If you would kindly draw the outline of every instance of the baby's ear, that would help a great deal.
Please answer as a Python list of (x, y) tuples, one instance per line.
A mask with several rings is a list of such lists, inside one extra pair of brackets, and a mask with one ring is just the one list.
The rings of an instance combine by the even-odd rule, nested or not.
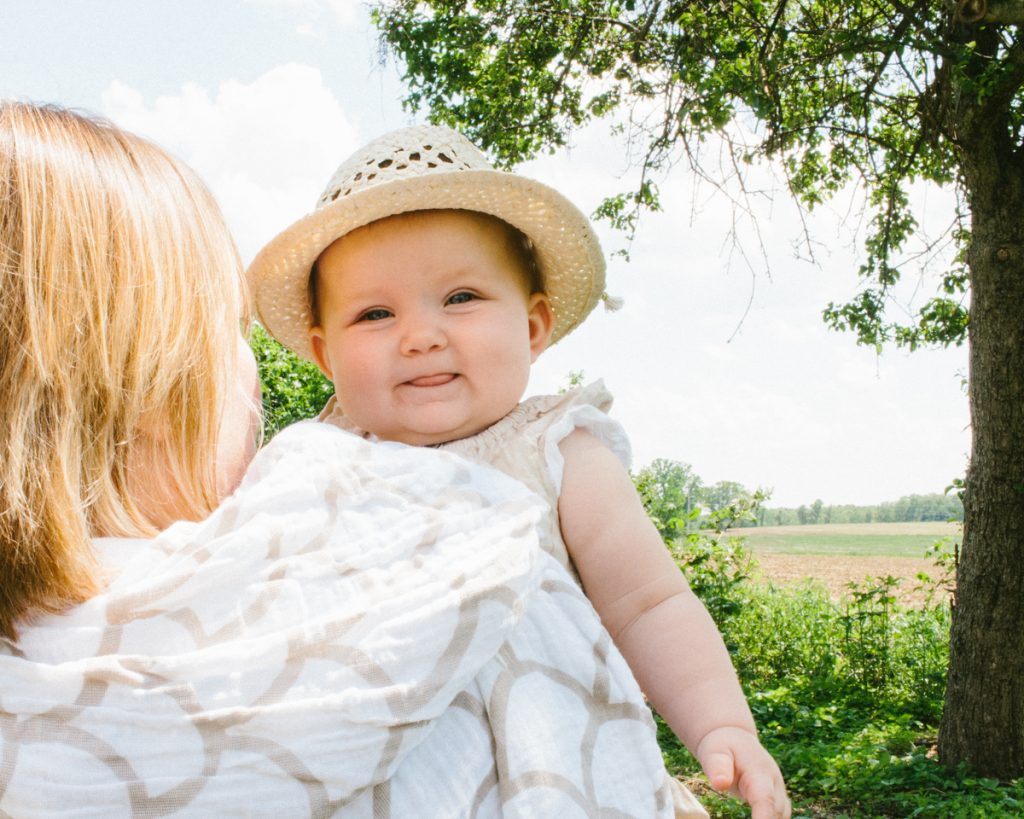
[(333, 376), (330, 361), (325, 333), (321, 327), (316, 326), (309, 329), (309, 337), (314, 359), (319, 368), (329, 380), (333, 380)]
[(528, 304), (528, 313), (531, 360), (535, 361), (548, 345), (553, 331), (554, 318), (550, 300), (546, 294), (540, 293), (531, 294)]

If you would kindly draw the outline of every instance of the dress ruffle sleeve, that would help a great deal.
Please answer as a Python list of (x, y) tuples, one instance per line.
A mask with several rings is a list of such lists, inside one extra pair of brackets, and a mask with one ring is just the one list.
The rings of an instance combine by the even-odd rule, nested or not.
[(559, 447), (562, 441), (577, 429), (586, 431), (610, 449), (628, 470), (631, 464), (631, 447), (627, 436), (622, 426), (607, 414), (613, 399), (603, 382), (599, 380), (566, 395), (550, 412), (557, 413), (557, 419), (547, 428), (543, 442), (545, 463), (556, 493), (560, 494), (565, 461)]

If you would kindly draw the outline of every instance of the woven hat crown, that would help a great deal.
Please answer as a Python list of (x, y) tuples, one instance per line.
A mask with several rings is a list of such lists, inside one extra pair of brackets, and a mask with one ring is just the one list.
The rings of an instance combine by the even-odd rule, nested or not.
[(308, 302), (308, 282), (312, 264), (331, 243), (353, 230), (389, 216), (418, 210), (457, 209), (488, 213), (516, 227), (530, 239), (555, 319), (552, 344), (578, 325), (600, 300), (604, 285), (604, 259), (589, 220), (562, 194), (535, 180), (494, 169), (484, 154), (465, 137), (443, 126), (416, 126), (392, 132), (369, 143), (343, 162), (331, 178), (312, 211), (269, 242), (250, 265), (248, 275), (260, 321), (277, 340), (302, 357), (312, 361), (308, 333), (313, 321)]
[(370, 143), (343, 163), (334, 174), (318, 200), (316, 208), (320, 208), (358, 191), (400, 179), (406, 179), (433, 173), (445, 173), (462, 170), (494, 170), (485, 155), (467, 139), (456, 132), (436, 127), (415, 127), (388, 134)]

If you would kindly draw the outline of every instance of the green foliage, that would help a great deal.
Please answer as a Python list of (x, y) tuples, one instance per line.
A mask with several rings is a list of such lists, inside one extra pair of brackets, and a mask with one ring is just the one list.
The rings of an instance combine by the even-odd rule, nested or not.
[[(681, 159), (712, 175), (700, 162), (700, 147), (709, 134), (720, 134), (733, 153), (735, 170), (763, 157), (781, 160), (792, 195), (811, 209), (854, 181), (867, 192), (869, 212), (862, 293), (846, 305), (829, 305), (824, 316), (832, 327), (854, 330), (859, 341), (876, 347), (890, 340), (912, 348), (925, 344), (959, 344), (965, 339), (967, 279), (956, 271), (943, 279), (943, 296), (929, 302), (909, 324), (887, 318), (891, 289), (902, 274), (900, 255), (918, 228), (906, 191), (918, 179), (940, 185), (963, 184), (959, 171), (968, 134), (962, 125), (989, 114), (1019, 143), (1024, 107), (1014, 27), (968, 24), (956, 16), (957, 4), (846, 0), (794, 4), (780, 1), (664, 3), (640, 0), (534, 0), (517, 4), (498, 0), (390, 0), (373, 11), (384, 44), (402, 59), (410, 109), (427, 108), (435, 121), (459, 127), (508, 166), (565, 143), (573, 129), (599, 118), (628, 119), (629, 139), (641, 171), (634, 190), (610, 195), (597, 214), (632, 234), (641, 213), (659, 208), (657, 179)], [(751, 126), (752, 145), (736, 138), (735, 120)], [(969, 237), (960, 229), (953, 238), (963, 249)]]
[[(757, 516), (749, 514), (753, 495), (739, 482), (724, 480), (709, 486), (703, 485), (699, 488), (697, 495), (700, 506), (709, 513), (722, 513), (731, 508), (737, 515), (732, 525), (737, 526), (747, 523), (757, 523)], [(758, 490), (757, 508), (760, 508), (762, 501), (766, 499), (766, 493), (762, 490)]]
[(586, 378), (583, 370), (572, 370), (567, 374), (565, 384), (558, 388), (558, 394), (562, 395), (582, 386), (586, 383)]
[[(741, 611), (747, 600), (747, 581), (755, 564), (750, 552), (743, 547), (741, 538), (725, 535), (721, 532), (690, 531), (666, 542), (670, 552), (685, 575), (693, 591), (700, 598), (719, 627)], [(690, 517), (695, 519), (700, 510), (693, 510)]]
[[(920, 609), (903, 608), (895, 603), (893, 578), (873, 578), (853, 586), (846, 601), (836, 605), (822, 588), (813, 584), (776, 588), (742, 580), (730, 591), (743, 605), (720, 622), (764, 742), (782, 768), (797, 816), (846, 817), (1008, 817), (1020, 815), (1024, 797), (1024, 781), (1005, 784), (971, 775), (965, 766), (950, 774), (935, 759), (934, 744), (941, 710), (948, 653), (949, 608), (943, 601)], [(699, 767), (659, 718), (659, 740), (670, 772), (699, 783)], [(714, 817), (748, 817), (747, 809), (731, 798), (705, 792), (700, 796)]]
[(256, 358), (263, 390), (264, 436), (268, 440), (282, 428), (297, 421), (315, 417), (334, 392), (332, 384), (315, 365), (300, 359), (269, 336), (261, 326), (254, 325), (250, 343)]
[(647, 512), (663, 538), (671, 539), (679, 532), (685, 529), (696, 501), (695, 497), (702, 485), (701, 479), (695, 473), (690, 465), (665, 459), (657, 459), (634, 475), (634, 483)]
[[(742, 538), (727, 534), (742, 520), (753, 519), (764, 496), (760, 493), (740, 498), (702, 518), (701, 508), (692, 509), (684, 518), (674, 518), (671, 523), (675, 530), (664, 536), (667, 547), (685, 575), (692, 589), (702, 601), (720, 628), (727, 620), (740, 612), (747, 601), (747, 584), (755, 563)], [(699, 522), (704, 528), (696, 528)]]
[(657, 459), (636, 473), (634, 483), (647, 511), (663, 538), (670, 539), (678, 533), (700, 529), (717, 529), (726, 519), (733, 528), (761, 524), (762, 505), (769, 495), (766, 490), (759, 489), (752, 493), (736, 481), (723, 481), (707, 486), (689, 464), (663, 459)]
[(781, 679), (791, 687), (798, 685), (809, 696), (829, 695), (852, 703), (871, 704), (884, 699), (898, 704), (899, 709), (923, 720), (938, 721), (947, 659), (948, 607), (943, 603), (919, 610), (896, 606), (892, 584), (887, 578), (873, 578), (853, 586), (850, 596), (840, 605), (832, 602), (823, 588), (812, 584), (781, 589), (758, 587), (748, 590), (750, 604), (726, 626), (728, 637), (738, 646), (735, 659), (745, 681), (759, 690), (761, 686), (775, 687)]
[(892, 628), (891, 617), (896, 598), (895, 590), (902, 580), (887, 575), (862, 583), (847, 583), (850, 598), (841, 617), (844, 630), (844, 653), (860, 684), (866, 691), (876, 691), (884, 688), (891, 673)]

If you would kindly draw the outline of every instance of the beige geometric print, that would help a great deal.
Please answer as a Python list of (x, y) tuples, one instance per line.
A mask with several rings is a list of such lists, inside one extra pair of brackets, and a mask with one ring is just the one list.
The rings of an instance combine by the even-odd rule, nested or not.
[[(670, 795), (650, 713), (625, 663), (572, 578), (551, 557), (545, 557), (542, 584), (520, 622), (496, 657), (454, 701), (426, 738), (405, 760), (389, 782), (386, 800), (381, 788), (375, 795), (374, 819), (414, 816), (503, 817), (673, 817)], [(463, 780), (466, 788), (432, 793), (424, 803), (423, 784), (436, 777)], [(435, 812), (424, 812), (423, 804), (433, 805)]]
[(105, 593), (61, 617), (45, 617), (25, 627), (18, 645), (0, 646), (0, 812), (13, 816), (300, 816), (405, 817), (672, 816), (650, 717), (628, 670), (569, 574), (539, 548), (535, 532), (544, 506), (517, 482), (443, 453), (398, 446), (372, 445), (325, 425), (308, 422), (284, 431), (257, 457), (240, 490), (204, 523), (176, 525), (153, 541), (96, 543), (119, 573)]
[(389, 776), (430, 725), (501, 644), (536, 585), (538, 502), (516, 484), (442, 455), (373, 447), (320, 424), (281, 434), (255, 462), (241, 489), (204, 523), (176, 525), (153, 541), (97, 545), (130, 554), (107, 592), (62, 617), (46, 617), (24, 627), (19, 645), (5, 644), (0, 655), (0, 810), (13, 816), (82, 815), (325, 815), (352, 795)]

